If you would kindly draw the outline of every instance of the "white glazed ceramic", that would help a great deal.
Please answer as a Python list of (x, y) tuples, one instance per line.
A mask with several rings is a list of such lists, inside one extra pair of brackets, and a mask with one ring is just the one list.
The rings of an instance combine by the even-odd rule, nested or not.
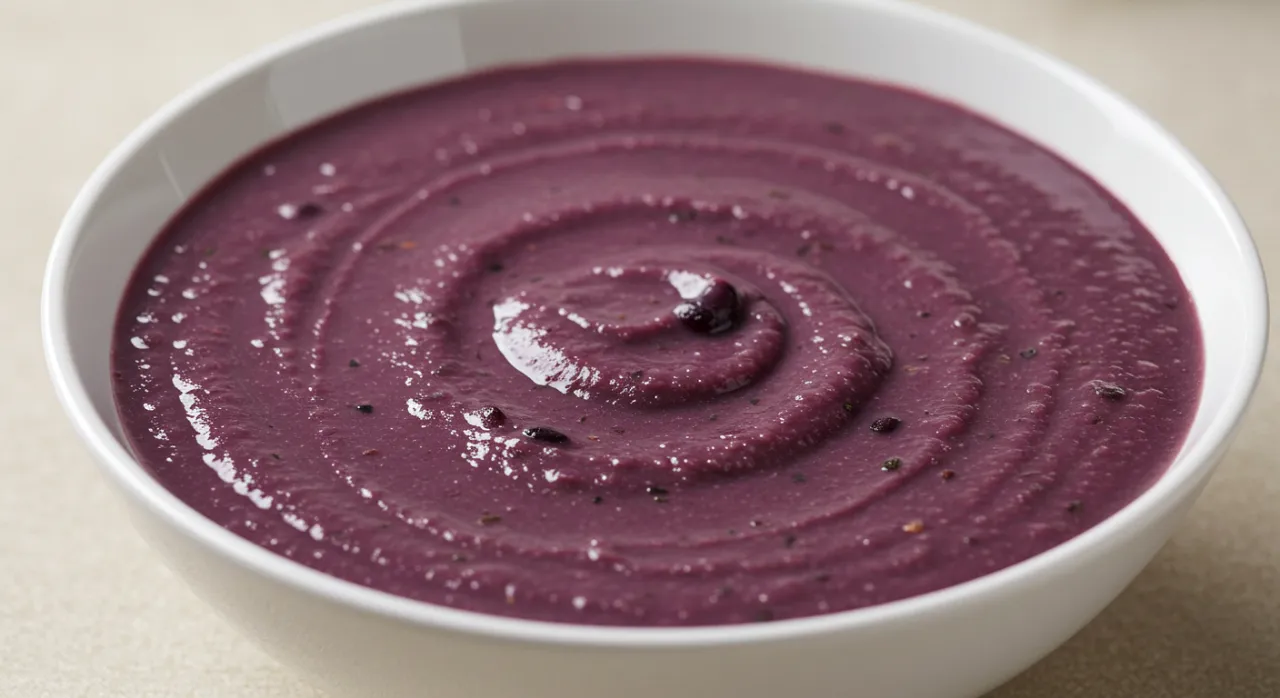
[[(46, 353), (56, 389), (80, 434), (129, 503), (138, 528), (199, 594), (282, 661), (339, 695), (456, 698), (773, 698), (777, 697), (962, 698), (991, 689), (1059, 645), (1111, 601), (1162, 545), (1199, 492), (1233, 432), (1259, 374), (1266, 337), (1266, 296), (1260, 263), (1246, 229), (1222, 192), (1184, 150), (1148, 118), (1085, 76), (1031, 49), (958, 20), (889, 0), (426, 0), (381, 7), (325, 25), (239, 61), (175, 100), (128, 137), (93, 174), (66, 217), (49, 260), (43, 310)], [(963, 103), (1053, 148), (1099, 179), (1135, 211), (1169, 250), (1200, 310), (1207, 360), (1203, 401), (1181, 455), (1159, 482), (1119, 514), (1060, 547), (993, 575), (924, 596), (859, 611), (751, 626), (686, 629), (611, 629), (538, 623), (462, 612), (393, 597), (332, 578), (254, 546), (201, 517), (151, 479), (123, 446), (109, 388), (108, 335), (129, 271), (160, 227), (189, 195), (244, 152), (321, 116), (384, 93), (493, 64), (575, 55), (613, 55), (662, 52), (743, 56), (860, 75), (909, 85)]]

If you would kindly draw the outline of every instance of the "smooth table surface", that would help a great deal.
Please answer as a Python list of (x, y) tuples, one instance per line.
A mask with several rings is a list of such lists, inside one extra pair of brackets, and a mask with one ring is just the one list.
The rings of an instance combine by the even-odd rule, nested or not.
[[(154, 109), (189, 84), (260, 44), (370, 2), (353, 0), (0, 0), (0, 284), (0, 354), (5, 370), (0, 432), (0, 696), (305, 698), (321, 695), (258, 651), (197, 601), (139, 540), (54, 401), (43, 366), (38, 337), (39, 283), (47, 250), (63, 212), (89, 172), (113, 145)], [(1280, 482), (1274, 440), (1280, 381), (1273, 362), (1234, 449), (1180, 531), (1126, 593), (1072, 641), (989, 698), (1273, 698), (1280, 695)], [(1268, 268), (1280, 266), (1280, 2), (1269, 0), (930, 0), (932, 4), (1018, 36), (1083, 67), (1152, 113), (1188, 145), (1222, 181), (1252, 228)]]

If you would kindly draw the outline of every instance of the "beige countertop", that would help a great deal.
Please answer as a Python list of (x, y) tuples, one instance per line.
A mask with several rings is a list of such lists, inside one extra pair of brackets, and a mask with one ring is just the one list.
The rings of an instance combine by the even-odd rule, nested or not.
[[(139, 540), (54, 402), (40, 355), (37, 319), (40, 275), (58, 220), (83, 180), (109, 149), (151, 111), (191, 82), (266, 41), (364, 4), (359, 0), (0, 0), (0, 284), (0, 351), (7, 373), (0, 413), (0, 666), (0, 697), (74, 696), (300, 698), (320, 695), (255, 649), (197, 601)], [(1280, 480), (1275, 447), (1267, 444), (1280, 398), (1280, 381), (1274, 369), (1267, 376), (1236, 446), (1175, 538), (1123, 596), (1063, 648), (994, 694), (991, 698), (1273, 698), (1280, 695)], [(1215, 172), (1244, 212), (1269, 267), (1280, 265), (1280, 3), (1272, 0), (931, 0), (934, 4), (1011, 33), (1074, 62), (1131, 98), (1170, 128)]]

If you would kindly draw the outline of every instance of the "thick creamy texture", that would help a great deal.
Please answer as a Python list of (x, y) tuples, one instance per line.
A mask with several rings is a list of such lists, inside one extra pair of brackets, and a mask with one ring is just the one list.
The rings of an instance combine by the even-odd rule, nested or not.
[(119, 411), (137, 456), (164, 485), (203, 514), (265, 548), (341, 578), (412, 598), (489, 613), (565, 622), (646, 625), (716, 624), (797, 617), (879, 604), (969, 580), (1047, 550), (1112, 514), (1159, 477), (1176, 453), (1197, 407), (1202, 352), (1194, 308), (1169, 259), (1128, 211), (1084, 174), (1023, 138), (957, 107), (886, 86), (748, 64), (651, 60), (556, 64), (483, 73), (362, 107), (291, 136), (240, 163), (179, 214), (143, 260), (123, 299), (113, 354)]

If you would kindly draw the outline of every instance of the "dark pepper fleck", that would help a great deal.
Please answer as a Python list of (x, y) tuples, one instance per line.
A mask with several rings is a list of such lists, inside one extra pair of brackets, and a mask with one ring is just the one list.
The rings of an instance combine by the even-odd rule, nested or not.
[(563, 433), (548, 427), (537, 426), (524, 429), (523, 434), (527, 437), (534, 440), (550, 443), (564, 443), (569, 441), (569, 437)]
[(597, 505), (602, 504), (604, 500), (602, 496), (598, 496), (598, 495), (593, 497), (592, 503)]
[(674, 314), (687, 328), (700, 334), (719, 334), (732, 329), (737, 324), (740, 313), (740, 299), (737, 290), (729, 283), (722, 279), (715, 279), (695, 298), (685, 300), (674, 308)]
[(748, 401), (753, 405), (758, 405), (761, 399), (757, 398), (752, 398)]
[(1035, 357), (1038, 353), (1037, 349), (1033, 347), (1029, 347), (1020, 351), (1019, 356), (1024, 359), (1031, 359)]
[(459, 197), (452, 195), (448, 197), (447, 201), (450, 206), (460, 206), (461, 202)]
[(1105, 399), (1113, 401), (1122, 401), (1127, 395), (1127, 391), (1123, 388), (1113, 383), (1099, 381), (1095, 381), (1093, 386), (1096, 394)]
[(897, 457), (892, 457), (883, 461), (881, 465), (882, 470), (887, 471), (896, 471), (901, 467), (902, 463), (901, 459)]
[(948, 481), (954, 478), (956, 474), (954, 470), (946, 469), (941, 472), (941, 477), (944, 481)]
[(761, 609), (756, 612), (755, 620), (758, 622), (768, 622), (775, 619), (775, 613), (770, 609)]
[(307, 202), (298, 206), (295, 211), (295, 219), (306, 219), (313, 218), (319, 215), (323, 212), (323, 208), (319, 205), (313, 202)]
[(277, 453), (271, 453), (270, 455), (273, 459), (277, 460), (281, 460), (281, 456)]
[(664, 496), (669, 494), (669, 491), (665, 488), (658, 486), (654, 485), (646, 486), (646, 492), (651, 495), (660, 496)]
[(369, 414), (374, 411), (374, 407), (371, 404), (364, 403), (355, 405), (355, 409), (360, 412), (365, 414)]
[(370, 448), (372, 449), (367, 449), (362, 452), (362, 455), (367, 456), (373, 456), (380, 455), (378, 449), (374, 449)]
[(349, 367), (354, 368), (358, 367), (362, 364), (355, 358), (349, 360), (348, 365)]
[(901, 420), (894, 417), (881, 417), (873, 421), (870, 425), (870, 430), (876, 433), (885, 434), (895, 431), (901, 424)]
[(481, 525), (492, 525), (502, 521), (502, 516), (486, 513), (481, 515), (478, 520)]
[(763, 526), (764, 522), (760, 520), (750, 520), (749, 525), (753, 528), (758, 528)]
[(453, 553), (451, 556), (451, 560), (454, 562), (464, 562), (468, 560), (468, 558), (465, 554), (457, 553)]
[(814, 577), (814, 581), (821, 583), (825, 583), (830, 581), (831, 577), (830, 573), (820, 573)]
[(1079, 511), (1082, 507), (1082, 502), (1079, 500), (1073, 500), (1067, 503), (1066, 510), (1070, 513), (1075, 513)]
[(922, 319), (926, 319), (931, 317), (931, 312), (923, 310), (917, 312), (917, 316)]
[(798, 539), (796, 535), (792, 534), (787, 534), (784, 538), (784, 547), (790, 548), (794, 546)]
[(490, 262), (487, 267), (490, 272), (496, 273), (500, 272), (504, 270), (504, 266), (499, 262)]
[(794, 483), (805, 483), (807, 480), (806, 476), (802, 473), (794, 473), (791, 478)]
[(849, 402), (844, 402), (842, 406), (845, 412), (849, 413), (853, 413), (855, 411), (855, 407), (853, 403)]
[(505, 413), (500, 408), (493, 406), (482, 408), (479, 412), (479, 417), (482, 426), (487, 429), (493, 429), (505, 423), (506, 419)]

